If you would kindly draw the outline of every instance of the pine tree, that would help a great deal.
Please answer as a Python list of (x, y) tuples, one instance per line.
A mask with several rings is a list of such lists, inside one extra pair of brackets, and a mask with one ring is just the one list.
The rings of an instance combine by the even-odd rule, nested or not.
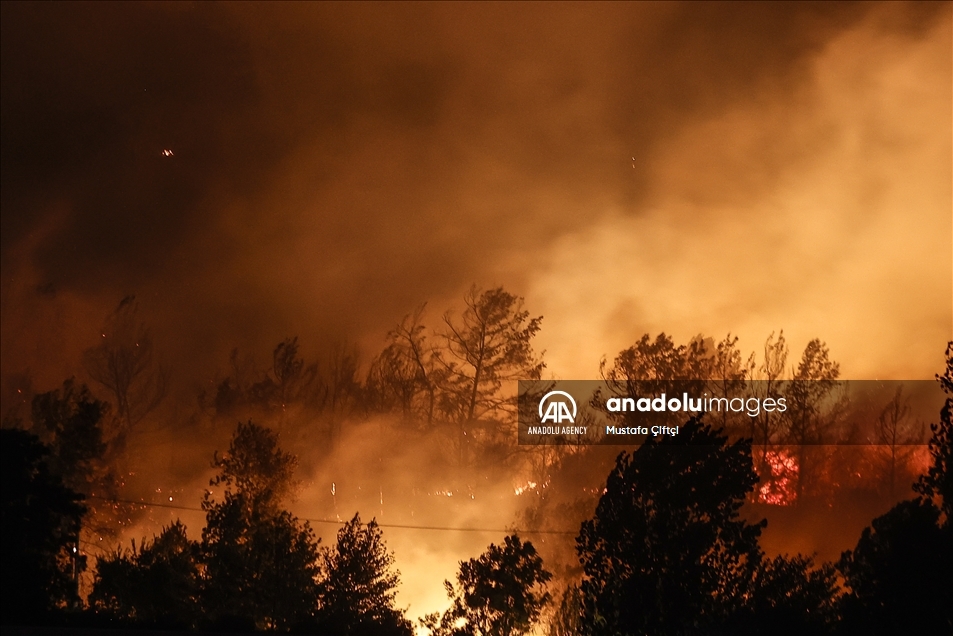
[(380, 529), (374, 520), (364, 525), (356, 513), (338, 532), (334, 549), (324, 548), (321, 555), (323, 577), (318, 586), (319, 607), (318, 623), (326, 632), (348, 636), (392, 635), (409, 636), (413, 633), (411, 624), (402, 610), (395, 606), (395, 595), (400, 573), (393, 569), (394, 557), (385, 547)]
[(220, 500), (207, 493), (203, 506), (207, 513), (207, 525), (203, 532), (202, 550), (205, 567), (203, 598), (203, 607), (210, 621), (229, 627), (285, 630), (311, 624), (317, 602), (318, 543), (311, 528), (281, 507), (294, 490), (293, 474), (297, 459), (279, 448), (277, 433), (249, 422), (239, 426), (226, 453), (212, 463), (221, 471), (209, 484), (225, 490)]

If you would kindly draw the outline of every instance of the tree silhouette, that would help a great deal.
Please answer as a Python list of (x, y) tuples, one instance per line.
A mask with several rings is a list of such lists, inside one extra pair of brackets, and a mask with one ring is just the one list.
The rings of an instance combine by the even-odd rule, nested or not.
[(523, 309), (523, 299), (498, 288), (482, 292), (473, 286), (464, 298), (465, 309), (458, 320), (449, 312), (444, 315), (444, 347), (438, 351), (436, 360), (440, 370), (440, 408), (457, 429), (457, 449), (458, 463), (462, 468), (471, 462), (471, 443), (487, 451), (500, 441), (502, 422), (515, 414), (516, 404), (515, 395), (505, 395), (500, 391), (504, 382), (522, 379), (538, 379), (545, 365), (532, 349), (532, 340), (540, 329), (542, 317), (531, 318), (529, 312)]
[[(759, 396), (762, 400), (766, 398), (777, 399), (780, 395), (780, 390), (783, 380), (788, 353), (788, 348), (782, 329), (776, 337), (773, 331), (767, 338), (764, 345), (762, 362), (752, 373), (752, 378), (760, 381), (756, 385), (761, 392)], [(749, 433), (758, 449), (755, 455), (755, 467), (763, 483), (770, 489), (769, 483), (772, 479), (770, 463), (767, 459), (771, 444), (776, 443), (781, 427), (779, 414), (763, 410), (754, 418), (750, 418), (750, 429)]]
[(953, 341), (947, 345), (945, 373), (937, 378), (947, 397), (941, 410), (939, 423), (931, 425), (932, 434), (929, 445), (932, 462), (926, 475), (922, 476), (914, 488), (924, 496), (901, 502), (887, 513), (873, 520), (871, 527), (865, 528), (855, 548), (842, 554), (838, 567), (844, 577), (848, 590), (843, 599), (843, 633), (891, 634), (906, 633), (936, 634), (953, 632), (953, 532), (951, 513), (953, 498), (952, 479), (949, 471), (953, 457), (953, 426), (950, 419), (953, 402)]
[(196, 626), (200, 613), (199, 543), (188, 540), (184, 524), (178, 521), (162, 529), (161, 534), (150, 542), (143, 541), (138, 550), (134, 541), (130, 552), (118, 550), (113, 554), (98, 560), (93, 590), (88, 600), (90, 605), (96, 611), (111, 617), (147, 626), (159, 626), (169, 628), (188, 628)]
[(341, 428), (346, 419), (367, 409), (363, 399), (363, 387), (359, 377), (359, 356), (355, 347), (344, 342), (335, 342), (329, 349), (322, 363), (318, 367), (319, 371), (315, 388), (310, 399), (310, 404), (325, 417), (328, 435), (328, 444), (332, 449), (341, 435)]
[[(268, 428), (250, 422), (239, 423), (228, 450), (220, 456), (216, 453), (211, 465), (220, 472), (209, 482), (211, 486), (221, 486), (228, 492), (241, 496), (248, 507), (265, 513), (276, 512), (293, 494), (298, 485), (294, 480), (294, 472), (297, 466), (297, 459), (293, 454), (280, 450), (277, 434)], [(211, 500), (207, 493), (205, 502), (210, 504)]]
[[(644, 334), (636, 343), (618, 354), (610, 367), (604, 358), (599, 365), (601, 373), (612, 393), (619, 397), (639, 397), (645, 395), (658, 395), (686, 391), (693, 395), (701, 395), (706, 391), (714, 396), (726, 396), (744, 387), (744, 380), (750, 376), (753, 359), (743, 364), (741, 352), (737, 348), (737, 338), (730, 335), (716, 344), (712, 339), (698, 334), (686, 345), (677, 345), (666, 333), (660, 333), (653, 341), (649, 334)], [(633, 424), (644, 424), (644, 420), (636, 423), (635, 418), (645, 417), (632, 413), (620, 414), (620, 419)], [(676, 426), (678, 415), (672, 414), (658, 418), (660, 423)], [(719, 415), (723, 426), (729, 425), (729, 414), (725, 411)]]
[(611, 473), (593, 519), (583, 523), (576, 547), (583, 566), (584, 629), (591, 634), (640, 633), (666, 634), (701, 633), (726, 623), (744, 604), (760, 559), (758, 540), (764, 522), (752, 526), (738, 516), (740, 508), (757, 481), (750, 457), (750, 439), (729, 444), (725, 436), (694, 418), (684, 425), (679, 435), (658, 441), (650, 438), (632, 454), (621, 452)]
[(229, 356), (229, 373), (218, 384), (213, 398), (203, 394), (201, 398), (203, 404), (219, 416), (264, 417), (273, 422), (285, 433), (296, 431), (287, 425), (300, 421), (301, 412), (306, 412), (310, 416), (320, 416), (328, 437), (327, 447), (333, 447), (340, 433), (340, 427), (347, 418), (364, 409), (363, 388), (358, 376), (359, 358), (355, 348), (339, 341), (329, 346), (326, 355), (310, 363), (301, 356), (298, 336), (283, 339), (271, 352), (271, 368), (261, 372), (250, 355), (240, 356), (236, 348)]
[(953, 522), (953, 340), (947, 344), (946, 355), (946, 368), (942, 376), (938, 375), (936, 377), (947, 397), (941, 410), (939, 423), (930, 425), (932, 434), (929, 443), (931, 462), (926, 475), (922, 476), (915, 488), (918, 492), (932, 499), (939, 507), (943, 515), (945, 525), (949, 527)]
[(886, 514), (873, 520), (871, 527), (865, 528), (855, 548), (843, 554), (838, 565), (849, 591), (843, 598), (843, 633), (848, 634), (943, 634), (953, 630), (953, 546), (953, 536), (949, 526), (940, 527), (940, 510), (929, 500), (918, 498), (899, 503)]
[(167, 395), (169, 383), (169, 371), (160, 364), (150, 332), (138, 318), (138, 304), (132, 295), (122, 300), (116, 310), (108, 317), (101, 331), (101, 339), (97, 346), (87, 349), (83, 354), (83, 364), (90, 377), (109, 391), (115, 401), (118, 426), (114, 436), (113, 447), (118, 452), (124, 451), (129, 434), (135, 425), (158, 406)]
[(750, 593), (745, 600), (744, 607), (728, 624), (728, 632), (738, 634), (760, 634), (775, 636), (818, 635), (830, 632), (834, 626), (837, 618), (837, 589), (835, 568), (828, 563), (816, 568), (812, 559), (801, 555), (792, 557), (778, 556), (773, 559), (763, 559), (759, 562)]
[(813, 339), (807, 344), (787, 389), (788, 409), (785, 414), (786, 427), (783, 436), (786, 443), (795, 445), (798, 470), (794, 473), (795, 483), (794, 491), (796, 501), (800, 501), (812, 485), (817, 461), (817, 445), (828, 442), (827, 433), (836, 418), (837, 405), (829, 403), (837, 386), (836, 380), (839, 376), (839, 364), (831, 360), (828, 347), (818, 339)]
[(367, 380), (369, 397), (376, 401), (375, 408), (380, 411), (399, 412), (405, 424), (416, 426), (422, 425), (425, 430), (434, 423), (437, 393), (434, 349), (427, 340), (425, 326), (421, 323), (425, 305), (421, 305), (415, 312), (404, 317), (400, 324), (388, 334), (388, 345), (372, 363)]
[(52, 470), (61, 476), (68, 486), (85, 494), (93, 494), (98, 486), (102, 487), (107, 470), (104, 460), (107, 448), (104, 438), (103, 423), (110, 409), (108, 404), (94, 398), (85, 384), (77, 387), (73, 379), (64, 381), (62, 388), (36, 395), (33, 400), (31, 417), (33, 431), (51, 448), (48, 462)]
[(304, 362), (298, 355), (298, 337), (293, 337), (285, 340), (278, 344), (273, 353), (273, 365), (272, 370), (274, 377), (279, 406), (284, 407), (286, 403), (297, 397), (298, 393), (307, 380)]
[(558, 606), (550, 619), (547, 636), (576, 636), (582, 632), (584, 606), (581, 591), (578, 585), (572, 584), (564, 590)]
[(241, 355), (237, 347), (232, 349), (229, 355), (229, 371), (225, 377), (218, 382), (214, 396), (210, 398), (207, 393), (202, 392), (199, 398), (200, 404), (210, 409), (218, 416), (229, 417), (236, 415), (239, 409), (247, 404), (249, 387), (256, 381), (258, 374), (254, 357), (248, 354)]
[(431, 631), (432, 636), (518, 636), (529, 633), (550, 597), (544, 586), (553, 577), (543, 566), (542, 561), (531, 542), (522, 542), (517, 535), (505, 536), (502, 546), (491, 544), (480, 557), (461, 562), (455, 586), (448, 581), (444, 583), (452, 602), (451, 608), (441, 616), (434, 614), (428, 615), (421, 623)]
[(312, 622), (317, 597), (318, 543), (310, 527), (280, 507), (294, 490), (293, 473), (296, 462), (294, 456), (280, 451), (276, 433), (249, 422), (239, 426), (226, 453), (221, 457), (216, 456), (213, 465), (221, 471), (209, 484), (223, 489), (222, 498), (217, 500), (207, 491), (203, 505), (208, 517), (202, 539), (202, 553), (205, 566), (202, 596), (203, 607), (208, 620), (221, 626), (285, 630)]
[(882, 475), (883, 489), (892, 498), (896, 495), (899, 481), (906, 476), (910, 476), (909, 466), (915, 450), (914, 444), (922, 441), (922, 427), (917, 427), (916, 423), (910, 420), (910, 399), (903, 394), (903, 385), (897, 387), (894, 397), (884, 406), (876, 421), (878, 464)]
[(50, 611), (78, 604), (77, 577), (85, 566), (85, 558), (78, 553), (79, 528), (85, 509), (82, 495), (64, 485), (62, 479), (45, 464), (51, 453), (37, 437), (21, 430), (2, 429), (0, 433), (0, 469), (2, 476), (2, 561), (0, 568), (2, 580), (2, 620), (4, 624), (40, 622)]
[(675, 382), (691, 382), (692, 391), (700, 394), (706, 380), (710, 377), (704, 363), (707, 351), (704, 339), (695, 337), (689, 345), (676, 345), (666, 333), (660, 333), (653, 341), (649, 334), (644, 334), (635, 344), (620, 352), (610, 368), (604, 358), (601, 362), (600, 368), (602, 375), (620, 396), (631, 397), (643, 392), (658, 395), (664, 392), (671, 394)]
[(50, 449), (46, 462), (52, 472), (62, 478), (66, 486), (86, 496), (87, 514), (84, 519), (83, 536), (84, 543), (93, 536), (115, 537), (119, 530), (119, 526), (134, 514), (129, 506), (115, 504), (106, 500), (117, 496), (119, 487), (116, 464), (117, 454), (110, 451), (106, 432), (110, 405), (93, 397), (86, 385), (78, 385), (70, 378), (60, 388), (34, 396), (31, 406), (32, 430)]
[(244, 629), (287, 630), (312, 623), (317, 596), (316, 579), (319, 573), (317, 542), (310, 527), (284, 510), (274, 514), (261, 514), (246, 509), (240, 496), (226, 495), (225, 501), (209, 510), (202, 545), (206, 569), (202, 599), (206, 617), (219, 626)]
[[(706, 356), (703, 371), (707, 374), (701, 377), (708, 379), (707, 387), (714, 397), (732, 397), (745, 387), (746, 381), (754, 377), (755, 357), (753, 352), (744, 362), (741, 352), (737, 347), (738, 337), (730, 334), (712, 347), (705, 342), (708, 355)], [(733, 424), (730, 420), (730, 414), (724, 410), (720, 415), (720, 425), (727, 430)], [(748, 434), (748, 428), (743, 428), (744, 432)]]
[(305, 401), (315, 389), (315, 382), (318, 370), (317, 363), (307, 364), (299, 355), (298, 337), (283, 339), (272, 351), (272, 365), (270, 372), (259, 373), (251, 356), (240, 357), (237, 348), (230, 353), (231, 374), (219, 383), (214, 401), (216, 412), (220, 415), (232, 415), (237, 413), (239, 408), (251, 406), (260, 413), (277, 413), (281, 421), (286, 410), (291, 404)]
[(319, 609), (317, 615), (318, 626), (327, 632), (344, 636), (410, 636), (413, 632), (412, 626), (402, 610), (395, 606), (395, 595), (400, 573), (393, 569), (394, 558), (383, 542), (381, 530), (373, 519), (367, 525), (361, 524), (360, 515), (356, 515), (337, 532), (337, 541), (334, 549), (324, 548), (321, 555), (323, 577), (318, 584)]

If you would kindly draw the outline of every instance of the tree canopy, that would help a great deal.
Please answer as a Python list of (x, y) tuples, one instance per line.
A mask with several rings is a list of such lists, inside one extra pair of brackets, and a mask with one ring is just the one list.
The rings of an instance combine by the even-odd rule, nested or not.
[(2, 474), (2, 566), (0, 572), (2, 579), (2, 616), (4, 624), (40, 620), (50, 611), (76, 605), (79, 601), (76, 579), (85, 566), (85, 559), (78, 552), (79, 531), (85, 508), (82, 495), (66, 486), (60, 477), (46, 464), (52, 453), (35, 436), (22, 430), (4, 429), (0, 431), (0, 470)]
[(635, 633), (677, 634), (703, 626), (721, 625), (740, 607), (748, 590), (759, 559), (758, 538), (765, 522), (752, 525), (740, 518), (739, 510), (757, 481), (751, 462), (750, 441), (742, 440), (729, 444), (725, 436), (695, 418), (686, 423), (677, 437), (651, 438), (632, 453), (619, 454), (593, 518), (583, 523), (576, 547), (585, 572), (582, 584), (585, 628), (594, 634)]
[(399, 572), (393, 568), (394, 556), (386, 549), (380, 529), (374, 520), (362, 525), (359, 514), (355, 516), (338, 530), (335, 548), (323, 548), (321, 555), (322, 577), (318, 584), (318, 625), (325, 631), (346, 636), (410, 636), (414, 631), (403, 610), (395, 606), (395, 595), (399, 580)]
[(113, 554), (98, 560), (95, 581), (88, 603), (98, 611), (126, 622), (180, 629), (195, 627), (201, 617), (199, 544), (188, 539), (185, 526), (179, 520), (163, 529), (159, 536), (150, 541), (143, 540), (138, 548), (133, 541), (131, 551), (117, 549)]
[(277, 433), (248, 421), (238, 426), (227, 452), (212, 463), (221, 472), (209, 482), (224, 489), (220, 499), (207, 492), (203, 506), (207, 515), (207, 524), (203, 531), (201, 547), (204, 564), (203, 605), (209, 619), (222, 625), (285, 630), (311, 622), (316, 604), (318, 567), (318, 543), (309, 525), (300, 521), (280, 506), (294, 488), (293, 475), (296, 459), (279, 448)]
[(900, 633), (950, 633), (953, 628), (953, 529), (950, 512), (953, 495), (950, 468), (953, 457), (953, 425), (950, 420), (953, 407), (953, 341), (946, 349), (946, 370), (936, 377), (946, 395), (938, 423), (931, 425), (932, 434), (929, 444), (931, 464), (914, 488), (922, 495), (899, 503), (864, 529), (854, 549), (843, 552), (838, 564), (847, 588), (842, 600), (842, 620), (845, 633), (889, 634)]
[(455, 584), (444, 582), (453, 605), (443, 615), (431, 614), (422, 621), (423, 626), (429, 628), (433, 636), (520, 636), (529, 632), (536, 622), (542, 610), (551, 599), (545, 585), (553, 577), (543, 566), (543, 562), (532, 543), (522, 540), (516, 535), (505, 536), (502, 545), (491, 544), (481, 556), (461, 563)]

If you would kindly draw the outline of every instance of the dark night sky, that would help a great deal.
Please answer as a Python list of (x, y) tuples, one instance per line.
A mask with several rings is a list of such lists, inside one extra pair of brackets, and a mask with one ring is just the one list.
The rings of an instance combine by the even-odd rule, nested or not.
[(389, 326), (426, 299), (438, 314), (472, 284), (508, 286), (545, 318), (541, 342), (557, 375), (592, 375), (601, 354), (611, 355), (644, 332), (665, 330), (684, 340), (696, 333), (738, 333), (753, 350), (770, 331), (783, 327), (796, 347), (815, 335), (827, 340), (848, 375), (931, 377), (951, 331), (951, 110), (950, 5), (731, 4), (638, 5), (3, 3), (2, 12), (2, 307), (4, 374), (30, 369), (42, 387), (72, 372), (80, 350), (94, 342), (103, 316), (127, 294), (136, 293), (170, 359), (188, 362), (199, 380), (235, 345), (263, 353), (286, 334), (300, 334), (307, 348), (347, 337), (371, 355)]

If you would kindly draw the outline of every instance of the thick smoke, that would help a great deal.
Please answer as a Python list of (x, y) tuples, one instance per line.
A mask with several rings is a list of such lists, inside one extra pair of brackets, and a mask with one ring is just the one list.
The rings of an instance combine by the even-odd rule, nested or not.
[[(544, 324), (535, 344), (556, 377), (593, 377), (603, 354), (610, 358), (645, 332), (667, 331), (683, 342), (697, 334), (739, 334), (743, 351), (757, 348), (766, 334), (784, 327), (795, 349), (815, 336), (827, 340), (846, 377), (932, 378), (951, 332), (951, 5), (779, 4), (628, 5), (2, 4), (2, 118), (0, 336), (3, 412), (27, 417), (29, 394), (53, 389), (69, 376), (91, 382), (81, 360), (123, 298), (134, 295), (162, 363), (172, 370), (169, 396), (131, 443), (136, 495), (168, 495), (196, 507), (209, 477), (211, 453), (226, 446), (235, 422), (215, 422), (206, 411), (235, 347), (265, 370), (276, 342), (298, 334), (305, 359), (324, 359), (341, 347), (358, 347), (363, 371), (401, 317), (427, 301), (433, 322), (474, 283), (519, 293)], [(424, 517), (423, 525), (504, 528), (520, 519), (521, 498), (430, 504), (453, 480), (421, 467), (440, 451), (391, 439), (387, 420), (355, 427), (330, 455), (299, 428), (282, 436), (302, 461), (298, 515), (402, 519)], [(498, 536), (384, 528), (404, 571), (403, 601), (421, 612), (439, 606), (441, 578)], [(186, 520), (194, 537), (201, 526), (201, 512), (169, 509)], [(165, 518), (153, 511), (129, 534), (147, 533)], [(485, 492), (511, 491), (519, 485), (500, 477)], [(336, 526), (315, 525), (328, 543)]]

